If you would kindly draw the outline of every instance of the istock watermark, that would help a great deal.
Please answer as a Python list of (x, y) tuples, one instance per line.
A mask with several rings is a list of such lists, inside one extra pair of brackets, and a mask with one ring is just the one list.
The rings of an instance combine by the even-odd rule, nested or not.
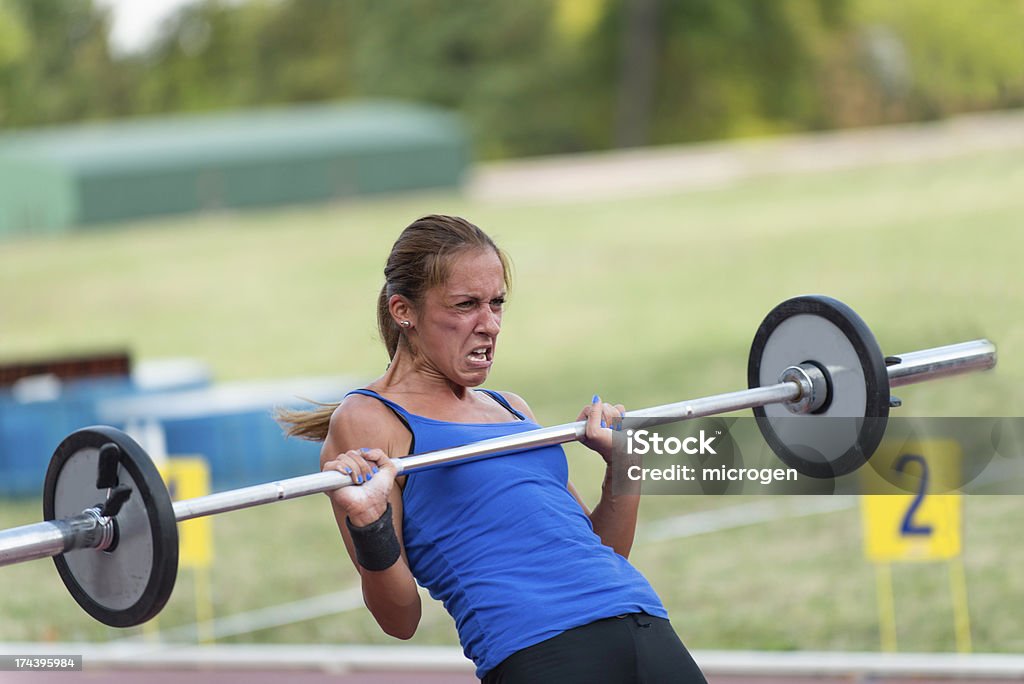
[[(723, 418), (712, 417), (653, 427), (641, 418), (627, 419), (613, 437), (612, 484), (615, 493), (632, 494), (875, 494), (1024, 494), (1024, 418), (918, 418), (894, 417), (879, 425), (884, 435), (876, 449), (852, 472), (834, 477), (813, 477), (784, 462), (767, 444), (754, 417)], [(817, 450), (834, 439), (845, 440), (863, 429), (867, 421), (884, 419), (814, 417), (816, 429), (812, 434), (794, 421), (807, 420), (804, 416), (773, 418), (776, 434), (805, 434), (809, 443), (789, 443), (789, 447), (803, 459), (825, 458)]]
[(708, 436), (704, 429), (700, 430), (698, 436), (691, 436), (681, 439), (675, 436), (664, 437), (658, 433), (653, 433), (646, 429), (634, 430), (629, 428), (626, 432), (627, 442), (627, 454), (632, 455), (645, 455), (649, 453), (675, 455), (681, 453), (692, 455), (701, 454), (717, 454), (712, 445), (716, 437), (722, 434), (720, 430), (713, 436)]
[[(716, 463), (707, 457), (721, 456), (715, 446), (716, 441), (725, 442), (729, 428), (724, 421), (707, 429), (696, 427), (691, 435), (666, 435), (646, 429), (625, 429), (626, 444), (625, 449), (627, 457), (645, 456), (660, 457), (675, 457), (680, 455), (703, 457), (698, 464), (672, 462), (666, 465), (661, 458), (653, 458), (649, 466), (630, 461), (623, 464), (626, 479), (632, 482), (648, 482), (721, 483), (748, 481), (767, 485), (779, 480), (796, 481), (799, 473), (793, 468), (757, 468), (735, 467), (726, 463)], [(725, 445), (722, 456), (728, 455), (730, 463), (736, 462), (736, 444), (730, 438)]]

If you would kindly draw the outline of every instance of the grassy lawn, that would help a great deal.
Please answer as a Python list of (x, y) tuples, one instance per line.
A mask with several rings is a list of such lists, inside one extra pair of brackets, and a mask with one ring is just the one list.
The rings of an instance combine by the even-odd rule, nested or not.
[[(662, 197), (559, 205), (483, 205), (455, 195), (416, 195), (325, 207), (169, 220), (97, 230), (64, 238), (0, 242), (0, 360), (126, 346), (138, 358), (193, 356), (209, 362), (219, 380), (328, 374), (377, 375), (388, 360), (375, 335), (374, 306), (386, 252), (403, 226), (424, 212), (460, 213), (493, 234), (513, 257), (516, 279), (490, 386), (523, 394), (544, 423), (565, 423), (595, 392), (635, 408), (744, 387), (749, 342), (760, 319), (775, 304), (792, 295), (818, 291), (844, 300), (863, 316), (889, 354), (986, 336), (1000, 344), (997, 372), (901, 389), (902, 415), (1024, 415), (1024, 304), (1023, 159), (1007, 152), (938, 163), (761, 179), (726, 189)], [(877, 649), (874, 573), (862, 556), (859, 512), (850, 510), (637, 546), (632, 557), (664, 599), (683, 638), (693, 648)], [(216, 517), (215, 613), (223, 615), (344, 589), (355, 583), (323, 497)], [(1024, 650), (1024, 581), (1009, 569), (1024, 565), (1024, 546), (1007, 520), (1020, 516), (1020, 500), (1006, 497), (971, 497), (966, 503), (966, 558), (975, 650), (1016, 652)], [(0, 639), (108, 639), (127, 634), (93, 623), (67, 596), (48, 560), (0, 569)], [(954, 648), (947, 568), (939, 564), (898, 566), (894, 573), (901, 650), (946, 651)], [(364, 610), (246, 635), (237, 640), (349, 643), (387, 641)], [(662, 497), (646, 498), (643, 521), (741, 502), (737, 497)], [(192, 578), (185, 571), (159, 625), (168, 628), (193, 621)], [(429, 606), (416, 643), (455, 643), (454, 631), (442, 608)], [(584, 493), (596, 498), (600, 470), (584, 449), (569, 447), (573, 476)], [(38, 520), (38, 501), (0, 504), (0, 528)]]

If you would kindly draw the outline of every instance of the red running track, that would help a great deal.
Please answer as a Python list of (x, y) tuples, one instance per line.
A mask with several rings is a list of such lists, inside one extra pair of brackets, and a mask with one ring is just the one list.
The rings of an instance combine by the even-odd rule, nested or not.
[[(464, 672), (384, 671), (362, 672), (329, 672), (314, 670), (282, 669), (278, 670), (168, 669), (90, 669), (78, 672), (0, 672), (0, 684), (81, 684), (85, 682), (143, 682), (147, 684), (176, 684), (184, 681), (190, 684), (299, 684), (475, 684), (479, 680)], [(853, 684), (865, 680), (855, 675), (840, 677), (813, 677), (737, 675), (708, 675), (709, 684)], [(1019, 679), (991, 679), (879, 677), (871, 676), (870, 684), (1001, 684), (1021, 684)]]

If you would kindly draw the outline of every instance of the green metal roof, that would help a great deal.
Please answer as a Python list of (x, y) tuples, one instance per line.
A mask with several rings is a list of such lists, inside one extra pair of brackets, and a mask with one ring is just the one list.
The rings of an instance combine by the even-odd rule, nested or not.
[(464, 130), (457, 115), (430, 106), (392, 101), (363, 101), (359, 102), (305, 105), (227, 113), (151, 117), (11, 132), (0, 136), (0, 156), (49, 162), (84, 176), (137, 169), (171, 168), (237, 161), (248, 161), (297, 157), (320, 157), (341, 152), (377, 151), (449, 144), (464, 137)]

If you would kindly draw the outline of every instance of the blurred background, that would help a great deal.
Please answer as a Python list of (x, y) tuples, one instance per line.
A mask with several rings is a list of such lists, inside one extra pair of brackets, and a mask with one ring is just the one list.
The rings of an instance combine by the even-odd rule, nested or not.
[(872, 0), (792, 0), (781, 2), (686, 0), (527, 0), (518, 3), (430, 1), (408, 3), (284, 1), (97, 0), (93, 2), (5, 0), (0, 11), (3, 81), (0, 125), (9, 128), (179, 112), (198, 112), (292, 103), (387, 97), (431, 103), (461, 113), (470, 131), (476, 160), (927, 120), (968, 112), (1024, 105), (1020, 6), (1013, 0), (935, 4), (916, 0), (894, 3)]
[[(489, 387), (522, 394), (545, 425), (570, 421), (594, 393), (636, 408), (745, 387), (749, 343), (762, 316), (784, 298), (813, 291), (836, 296), (861, 313), (889, 355), (986, 336), (1001, 348), (996, 372), (903, 389), (903, 415), (1022, 416), (1024, 232), (1024, 5), (1018, 0), (947, 2), (860, 0), (523, 0), (519, 2), (264, 0), (0, 0), (0, 523), (4, 528), (36, 521), (45, 466), (64, 434), (97, 421), (129, 429), (159, 460), (198, 454), (207, 464), (214, 490), (316, 471), (318, 445), (285, 440), (269, 415), (274, 406), (333, 400), (382, 373), (387, 361), (373, 318), (385, 257), (402, 228), (424, 213), (462, 214), (490, 233), (512, 255), (515, 282)], [(1018, 654), (1024, 647), (1022, 546), (1011, 522), (1022, 510), (1016, 496), (969, 497), (964, 503), (962, 564), (966, 601), (950, 592), (951, 561), (893, 565), (897, 642), (882, 640), (877, 569), (864, 555), (860, 503), (668, 496), (645, 498), (633, 561), (653, 581), (688, 647), (700, 650), (985, 652)], [(0, 570), (0, 641), (354, 644), (389, 644), (363, 607), (325, 499), (312, 498), (215, 517), (201, 561), (181, 573), (174, 596), (156, 623), (126, 631), (104, 627), (80, 611), (44, 560)], [(430, 600), (414, 645), (457, 645), (451, 619)], [(603, 470), (584, 448), (567, 447), (576, 486), (595, 502)], [(969, 643), (964, 641), (959, 605), (970, 605)]]

